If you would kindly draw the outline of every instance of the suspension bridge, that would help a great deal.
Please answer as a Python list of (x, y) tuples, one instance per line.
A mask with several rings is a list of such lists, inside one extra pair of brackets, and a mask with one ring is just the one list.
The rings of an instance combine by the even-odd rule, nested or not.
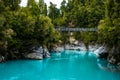
[(98, 31), (98, 28), (75, 28), (71, 27), (73, 28), (69, 27), (59, 27), (54, 29), (58, 30), (56, 31), (60, 31), (63, 32), (61, 31), (68, 32), (68, 31), (71, 32), (94, 32)]

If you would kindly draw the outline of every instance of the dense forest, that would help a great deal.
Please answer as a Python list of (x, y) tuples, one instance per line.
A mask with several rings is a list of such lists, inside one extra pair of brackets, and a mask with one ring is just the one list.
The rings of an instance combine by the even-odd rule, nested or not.
[[(109, 48), (109, 58), (111, 55), (113, 56), (120, 53), (120, 14), (120, 1), (118, 0), (67, 0), (69, 1), (63, 0), (59, 9), (58, 7), (57, 9), (56, 5), (51, 2), (49, 8), (47, 5), (44, 1), (45, 0), (39, 0), (39, 3), (34, 0), (28, 0), (27, 6), (26, 7), (22, 7), (19, 5), (21, 1), (22, 0), (0, 0), (0, 51), (0, 55), (8, 57), (8, 58), (14, 56), (23, 56), (23, 54), (26, 54), (30, 52), (34, 46), (41, 45), (48, 48), (49, 50), (59, 44), (65, 40), (68, 41), (69, 42), (68, 38), (67, 33), (64, 32), (65, 36), (65, 39), (63, 39), (62, 34), (62, 32), (55, 31), (55, 27), (70, 27), (93, 28), (98, 28), (98, 32), (75, 32), (74, 35), (75, 39), (82, 41), (85, 43), (86, 47), (91, 44), (104, 44), (108, 46)], [(118, 60), (120, 60), (120, 56), (117, 55)]]

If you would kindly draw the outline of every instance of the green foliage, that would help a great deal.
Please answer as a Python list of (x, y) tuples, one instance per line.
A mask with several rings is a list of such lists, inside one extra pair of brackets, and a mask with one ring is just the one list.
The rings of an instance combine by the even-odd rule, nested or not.
[(99, 35), (102, 35), (100, 36), (99, 36), (100, 42), (102, 38), (104, 42), (111, 46), (118, 45), (118, 44), (120, 40), (119, 35), (120, 37), (120, 29), (119, 31), (120, 27), (120, 23), (119, 25), (120, 19), (120, 14), (119, 16), (120, 7), (119, 9), (120, 4), (119, 1), (115, 0), (108, 0), (106, 3), (106, 17), (103, 21), (102, 19), (99, 25)]
[(18, 8), (20, 8), (19, 3), (20, 5), (21, 0), (0, 0), (3, 1), (5, 7), (11, 8), (9, 9), (13, 11), (20, 9)]
[(3, 0), (0, 0), (0, 5), (1, 3), (0, 8), (0, 15), (3, 11), (4, 13), (5, 7)]
[[(97, 28), (99, 21), (105, 17), (105, 4), (103, 3), (106, 3), (102, 0), (68, 0), (68, 4), (67, 2), (66, 6), (64, 0), (61, 5), (61, 8), (62, 14), (61, 14), (64, 19), (63, 22), (64, 20), (64, 26), (68, 27), (70, 26), (69, 23), (73, 24), (73, 27), (89, 28)], [(92, 42), (97, 42), (98, 34), (97, 32), (76, 32), (75, 34), (74, 32), (74, 37), (78, 40), (82, 41), (87, 44), (91, 43)]]
[(45, 2), (44, 4), (44, 0), (39, 0), (39, 2), (37, 2), (34, 0), (28, 0), (27, 7), (29, 9), (29, 13), (30, 11), (32, 15), (38, 16), (43, 15), (47, 16), (47, 6)]
[(5, 44), (4, 39), (5, 39), (3, 31), (5, 31), (5, 28), (3, 27), (5, 23), (6, 20), (4, 16), (0, 14), (0, 46), (4, 47), (4, 42)]
[[(20, 0), (15, 0), (15, 2), (11, 3), (10, 4), (10, 0), (6, 0), (2, 1), (2, 0), (0, 2), (1, 3), (0, 10), (1, 10), (0, 13), (0, 50), (4, 48), (5, 49), (8, 56), (10, 56), (14, 55), (14, 57), (19, 55), (19, 56), (23, 55), (20, 53), (29, 53), (30, 50), (31, 52), (32, 47), (33, 47), (40, 44), (49, 48), (55, 46), (55, 42), (56, 44), (59, 40), (59, 36), (60, 36), (58, 32), (54, 29), (52, 22), (51, 24), (51, 20), (48, 16), (47, 18), (47, 5), (46, 5), (43, 0), (39, 0), (42, 1), (44, 2), (39, 2), (40, 3), (35, 2), (35, 0), (28, 0), (28, 4), (27, 7), (20, 8), (16, 8), (20, 6), (17, 6)], [(16, 52), (18, 53), (20, 54), (16, 54)], [(9, 5), (13, 4), (12, 5), (12, 6)], [(41, 5), (42, 3), (43, 5)], [(42, 8), (40, 7), (42, 6)], [(2, 11), (3, 9), (3, 13)]]
[(89, 43), (94, 42), (106, 43), (112, 46), (116, 44), (120, 44), (120, 26), (119, 21), (120, 23), (120, 17), (119, 13), (120, 11), (120, 7), (119, 9), (120, 4), (118, 0), (110, 0), (106, 1), (100, 0), (68, 0), (68, 2), (65, 0), (61, 3), (61, 6), (59, 10), (54, 3), (50, 3), (49, 11), (47, 11), (47, 6), (44, 2), (44, 0), (39, 0), (39, 3), (34, 0), (28, 0), (28, 2), (27, 7), (20, 8), (19, 4), (21, 0), (0, 0), (0, 47), (4, 48), (7, 52), (8, 53), (14, 53), (14, 51), (18, 51), (20, 53), (28, 53), (28, 51), (30, 51), (32, 47), (37, 45), (40, 44), (44, 46), (49, 48), (49, 49), (56, 46), (56, 44), (59, 44), (60, 39), (65, 42), (69, 42), (68, 37), (69, 37), (68, 33), (64, 32), (64, 37), (66, 38), (61, 37), (63, 36), (62, 32), (61, 34), (53, 28), (57, 26), (72, 27), (92, 28), (98, 26), (99, 31), (97, 32), (77, 32), (72, 36), (79, 40), (83, 41), (88, 47)]
[(57, 24), (55, 20), (56, 19), (59, 17), (60, 11), (57, 7), (56, 9), (56, 5), (51, 2), (50, 3), (50, 4), (48, 16), (51, 18), (54, 25), (57, 26)]

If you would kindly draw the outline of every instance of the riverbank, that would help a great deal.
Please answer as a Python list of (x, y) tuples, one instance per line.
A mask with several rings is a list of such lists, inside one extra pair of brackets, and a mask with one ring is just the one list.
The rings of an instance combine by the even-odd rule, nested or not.
[(7, 60), (21, 59), (27, 59), (40, 60), (44, 58), (49, 58), (50, 56), (50, 54), (47, 48), (43, 48), (42, 46), (36, 46), (38, 47), (33, 47), (32, 51), (28, 51), (27, 53), (20, 53), (16, 51), (14, 51), (14, 52), (10, 54), (4, 53), (6, 55), (0, 55), (0, 62), (9, 61)]
[[(91, 51), (95, 54), (96, 54), (97, 57), (100, 58), (106, 59), (109, 63), (114, 64), (118, 66), (120, 66), (120, 57), (119, 50), (115, 51), (115, 48), (112, 48), (112, 52), (111, 50), (108, 46), (104, 44), (105, 45), (97, 44), (93, 45), (89, 45), (87, 49), (84, 43), (81, 43), (77, 45), (70, 45), (68, 44), (64, 46), (58, 46), (52, 50), (50, 51), (55, 52), (59, 52), (65, 50), (71, 50), (86, 51)], [(20, 55), (18, 56), (16, 56), (12, 54), (13, 55), (11, 59), (10, 56), (6, 56), (0, 55), (0, 62), (3, 62), (7, 60), (14, 59), (28, 59), (41, 60), (41, 59), (50, 57), (50, 54), (47, 48), (43, 48), (42, 46), (38, 46), (32, 50), (33, 51), (26, 54), (23, 53), (20, 57)]]
[(56, 52), (57, 50), (58, 52), (64, 50), (64, 49), (67, 50), (71, 50), (86, 51), (91, 51), (95, 53), (98, 58), (105, 59), (110, 63), (115, 65), (120, 66), (120, 53), (119, 48), (114, 46), (113, 48), (112, 46), (112, 48), (108, 46), (105, 44), (101, 44), (89, 45), (87, 49), (84, 43), (81, 43), (77, 45), (71, 45), (67, 44), (67, 45), (61, 47), (61, 46), (56, 48)]

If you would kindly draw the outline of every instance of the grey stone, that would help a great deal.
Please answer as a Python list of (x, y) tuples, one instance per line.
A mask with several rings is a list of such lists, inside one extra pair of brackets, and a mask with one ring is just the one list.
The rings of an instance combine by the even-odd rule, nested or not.
[(116, 63), (116, 59), (113, 57), (112, 57), (108, 59), (108, 62), (112, 64), (115, 64)]
[(43, 54), (44, 59), (45, 58), (49, 58), (50, 57), (50, 53), (49, 53), (48, 49), (44, 49)]
[(32, 50), (35, 52), (31, 53), (30, 53), (26, 55), (25, 54), (25, 58), (30, 59), (36, 59), (41, 60), (41, 59), (50, 57), (50, 54), (47, 48), (42, 48), (44, 47), (40, 46), (35, 50)]
[(29, 54), (25, 56), (25, 58), (30, 59), (34, 59), (39, 60), (43, 59), (43, 55), (39, 53), (29, 53)]
[(5, 61), (5, 60), (4, 56), (1, 56), (0, 54), (0, 63), (4, 61)]
[(119, 66), (120, 68), (120, 62), (116, 64)]

